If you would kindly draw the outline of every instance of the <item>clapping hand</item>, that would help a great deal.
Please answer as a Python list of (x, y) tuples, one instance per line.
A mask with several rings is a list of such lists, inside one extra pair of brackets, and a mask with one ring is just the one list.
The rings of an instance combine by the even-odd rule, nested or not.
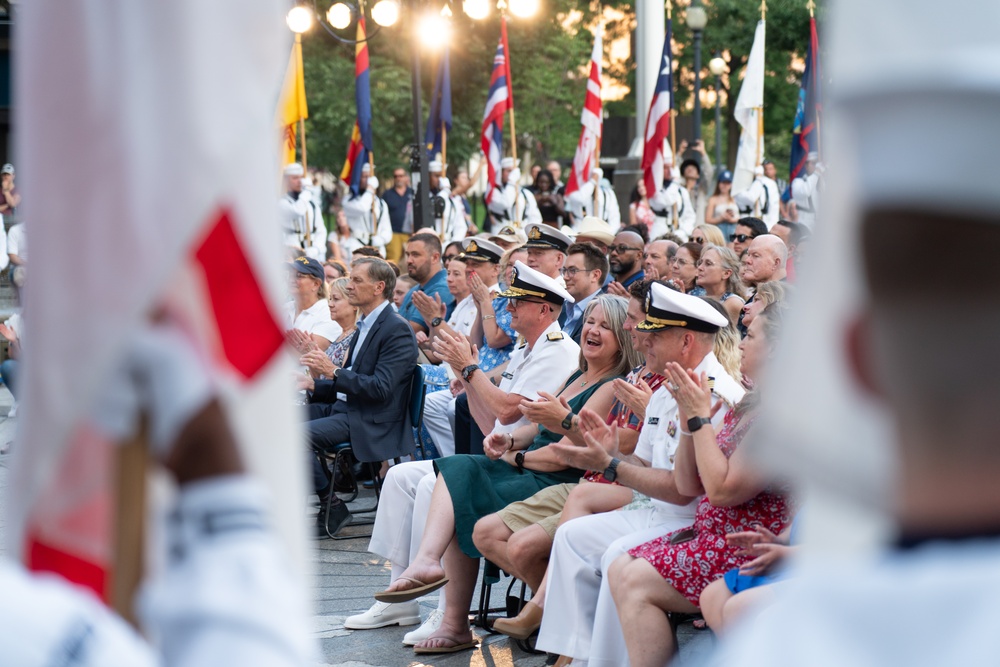
[(565, 398), (554, 396), (546, 392), (539, 392), (539, 398), (533, 401), (527, 400), (522, 400), (519, 406), (522, 413), (533, 423), (542, 425), (551, 430), (555, 431), (566, 417), (572, 410)]
[(608, 427), (598, 415), (585, 407), (580, 414), (580, 428), (584, 435), (584, 445), (578, 445), (561, 441), (548, 445), (564, 464), (569, 467), (587, 470), (598, 470), (602, 471), (607, 468), (612, 458), (611, 452), (618, 453), (618, 432), (615, 426)]
[(319, 349), (309, 334), (301, 330), (295, 329), (290, 329), (286, 331), (286, 340), (301, 356), (311, 351), (319, 351)]
[(456, 378), (451, 380), (449, 385), (449, 389), (453, 397), (456, 397), (463, 393), (465, 390), (461, 380)]
[(332, 379), (335, 369), (337, 368), (326, 354), (317, 350), (309, 351), (300, 357), (300, 364), (307, 367), (313, 377), (325, 376)]
[(735, 533), (727, 536), (727, 544), (739, 547), (736, 556), (753, 556), (752, 560), (745, 563), (740, 567), (740, 573), (747, 575), (760, 575), (765, 574), (788, 555), (791, 547), (782, 544), (777, 536), (763, 526), (757, 525), (754, 530)]
[(484, 440), (483, 446), (485, 455), (492, 460), (497, 460), (504, 454), (511, 449), (512, 440), (510, 434), (506, 433), (490, 433)]
[(436, 294), (432, 297), (424, 292), (418, 290), (413, 292), (412, 297), (412, 302), (426, 322), (429, 327), (431, 321), (438, 317), (444, 318), (447, 307), (441, 300), (440, 295)]
[(607, 292), (609, 295), (618, 296), (625, 298), (629, 298), (629, 292), (620, 282), (616, 281), (612, 281), (608, 286)]
[(470, 365), (477, 363), (478, 355), (478, 349), (462, 336), (449, 334), (443, 330), (432, 343), (434, 354), (445, 363), (448, 363), (456, 374), (460, 374), (463, 369)]
[(3, 338), (12, 343), (16, 343), (18, 340), (16, 333), (5, 323), (0, 324), (0, 325), (0, 334)]
[(720, 400), (713, 409), (711, 402), (711, 391), (708, 384), (708, 375), (703, 372), (699, 374), (692, 370), (685, 371), (677, 362), (668, 362), (666, 369), (666, 380), (665, 385), (670, 393), (676, 400), (679, 410), (679, 419), (681, 424), (685, 424), (690, 417), (698, 417), (713, 416), (721, 406)]
[(468, 273), (468, 284), (474, 300), (481, 309), (488, 305), (492, 308), (492, 303), (493, 295), (480, 276), (474, 273)]
[(635, 414), (639, 417), (640, 421), (644, 419), (647, 406), (653, 391), (644, 380), (639, 379), (637, 383), (633, 385), (621, 379), (615, 379), (613, 382), (615, 397)]

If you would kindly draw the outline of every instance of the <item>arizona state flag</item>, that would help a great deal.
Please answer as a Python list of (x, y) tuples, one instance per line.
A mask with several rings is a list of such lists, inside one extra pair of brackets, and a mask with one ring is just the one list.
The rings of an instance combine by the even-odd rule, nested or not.
[(293, 45), (283, 83), (280, 110), (280, 123), (283, 133), (282, 152), (284, 166), (296, 161), (297, 127), (300, 121), (308, 118), (308, 112), (305, 92), (301, 42), (297, 40)]

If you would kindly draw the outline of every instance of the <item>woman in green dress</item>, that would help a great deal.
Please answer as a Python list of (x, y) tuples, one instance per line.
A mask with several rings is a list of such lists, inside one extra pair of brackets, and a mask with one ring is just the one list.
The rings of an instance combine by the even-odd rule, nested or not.
[(584, 471), (568, 469), (545, 446), (558, 440), (582, 442), (575, 415), (584, 407), (605, 415), (614, 401), (612, 379), (622, 377), (641, 362), (624, 327), (628, 302), (620, 297), (603, 295), (594, 299), (585, 310), (581, 339), (580, 369), (571, 376), (557, 397), (542, 393), (537, 401), (523, 401), (522, 412), (534, 422), (509, 433), (491, 433), (484, 442), (485, 455), (458, 455), (437, 460), (434, 465), (438, 475), (418, 556), (388, 590), (376, 596), (383, 601), (402, 602), (436, 590), (447, 583), (447, 604), (441, 627), (435, 634), (414, 648), (419, 653), (445, 653), (472, 647), (475, 642), (467, 619), (481, 555), (471, 540), (475, 521), (551, 485), (578, 481)]

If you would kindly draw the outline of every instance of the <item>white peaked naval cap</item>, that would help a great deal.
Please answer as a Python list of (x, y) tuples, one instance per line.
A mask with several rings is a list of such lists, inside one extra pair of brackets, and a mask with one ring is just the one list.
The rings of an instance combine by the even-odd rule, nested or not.
[(520, 261), (516, 261), (513, 272), (513, 277), (510, 287), (499, 295), (512, 299), (518, 299), (537, 298), (561, 307), (565, 302), (574, 303), (574, 298), (555, 280), (526, 265)]
[(644, 306), (645, 319), (636, 325), (641, 331), (657, 331), (677, 327), (705, 333), (714, 333), (729, 324), (729, 319), (700, 297), (688, 295), (655, 282), (651, 284)]

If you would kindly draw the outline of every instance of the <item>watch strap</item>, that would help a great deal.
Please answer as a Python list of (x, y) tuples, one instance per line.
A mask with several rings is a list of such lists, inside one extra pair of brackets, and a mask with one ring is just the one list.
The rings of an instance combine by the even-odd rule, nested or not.
[(711, 419), (704, 417), (690, 417), (687, 422), (688, 431), (692, 433), (692, 434), (702, 428), (703, 426), (711, 424)]
[(440, 326), (443, 321), (444, 320), (440, 317), (436, 317), (432, 319), (431, 323), (431, 327), (436, 327)]
[(467, 366), (462, 369), (462, 378), (467, 382), (469, 381), (473, 373), (477, 370), (479, 370), (479, 366), (476, 364), (472, 364)]
[(563, 429), (568, 431), (572, 429), (573, 419), (575, 415), (571, 410), (560, 424)]
[(519, 473), (523, 473), (524, 469), (524, 463), (525, 453), (522, 449), (522, 451), (518, 451), (515, 455), (515, 462)]
[(620, 460), (613, 457), (611, 461), (603, 473), (606, 480), (610, 482), (614, 482), (617, 477), (617, 470)]

